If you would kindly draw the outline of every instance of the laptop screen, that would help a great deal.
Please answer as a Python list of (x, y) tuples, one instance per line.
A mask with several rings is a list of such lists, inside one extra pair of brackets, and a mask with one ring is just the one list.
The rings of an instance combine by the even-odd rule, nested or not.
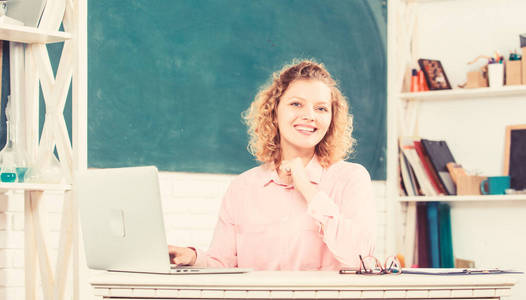
[(89, 267), (95, 269), (138, 272), (167, 272), (170, 267), (169, 257), (164, 224), (158, 174), (156, 167), (132, 167), (128, 168), (102, 169), (89, 170), (75, 174), (74, 189), (74, 195), (78, 201), (81, 227), (86, 257)]

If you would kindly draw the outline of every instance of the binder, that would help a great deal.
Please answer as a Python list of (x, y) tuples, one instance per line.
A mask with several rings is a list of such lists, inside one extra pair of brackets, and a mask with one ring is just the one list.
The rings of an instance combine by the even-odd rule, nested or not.
[(427, 268), (431, 267), (430, 256), (428, 226), (427, 210), (426, 203), (417, 203), (417, 250), (418, 256), (417, 264), (419, 268)]
[(439, 237), (440, 259), (440, 268), (454, 268), (455, 264), (453, 252), (452, 237), (451, 227), (450, 208), (449, 204), (445, 203), (439, 203), (438, 208)]
[(431, 268), (440, 268), (440, 258), (439, 237), (438, 214), (438, 202), (428, 202), (427, 205), (428, 230), (430, 256)]

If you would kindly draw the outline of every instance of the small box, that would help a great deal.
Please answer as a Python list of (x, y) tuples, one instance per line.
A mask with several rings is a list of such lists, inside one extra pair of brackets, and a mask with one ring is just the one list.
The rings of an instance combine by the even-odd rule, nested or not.
[(457, 195), (481, 195), (481, 193), (480, 186), (482, 181), (488, 177), (480, 176), (474, 176), (468, 175), (466, 176), (459, 176), (457, 179)]
[(522, 72), (521, 68), (522, 64), (521, 65), (522, 60), (507, 60), (506, 63), (506, 85), (521, 85), (522, 83), (522, 77), (521, 72)]
[(522, 84), (525, 85), (526, 85), (526, 47), (522, 47), (522, 58), (524, 58), (520, 61), (522, 61)]
[(487, 66), (483, 66), (485, 67), (480, 68), (480, 70), (475, 71), (471, 71), (467, 73), (467, 82), (465, 86), (465, 88), (475, 88), (488, 87)]

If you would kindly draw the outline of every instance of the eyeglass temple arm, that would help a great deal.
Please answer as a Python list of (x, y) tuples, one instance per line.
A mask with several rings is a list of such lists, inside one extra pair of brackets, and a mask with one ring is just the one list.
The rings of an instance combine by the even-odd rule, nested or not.
[(359, 255), (358, 255), (362, 265), (364, 269), (364, 271), (367, 271), (367, 269), (364, 262), (362, 257), (360, 253)]

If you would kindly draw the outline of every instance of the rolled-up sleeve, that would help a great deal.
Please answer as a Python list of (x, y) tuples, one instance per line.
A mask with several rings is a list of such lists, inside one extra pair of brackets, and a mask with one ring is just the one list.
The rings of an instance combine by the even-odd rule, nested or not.
[(232, 201), (233, 188), (231, 184), (223, 198), (219, 214), (218, 222), (217, 222), (212, 240), (209, 248), (206, 252), (199, 249), (196, 250), (197, 254), (197, 258), (194, 265), (200, 267), (230, 268), (237, 267), (236, 232), (234, 223)]
[(308, 211), (310, 215), (320, 223), (320, 230), (325, 244), (342, 266), (359, 267), (359, 261), (358, 254), (364, 256), (373, 254), (375, 245), (376, 235), (376, 210), (371, 179), (366, 169), (360, 166), (359, 168), (355, 168), (349, 173), (344, 174), (346, 179), (342, 183), (343, 188), (331, 197), (325, 192), (320, 190), (311, 201), (308, 205)]

